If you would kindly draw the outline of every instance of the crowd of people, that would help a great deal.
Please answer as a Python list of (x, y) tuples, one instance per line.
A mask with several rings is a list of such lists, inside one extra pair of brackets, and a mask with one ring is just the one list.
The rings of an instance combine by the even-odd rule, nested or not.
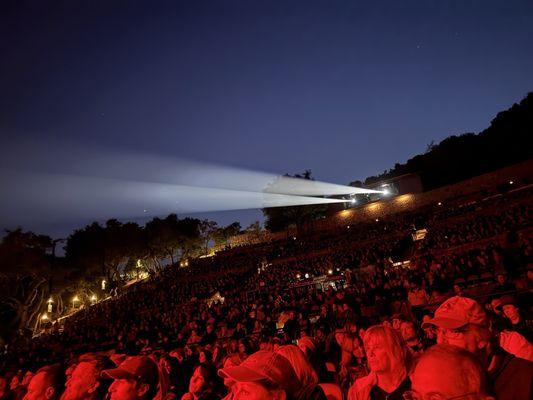
[[(413, 220), (422, 218), (415, 213), (398, 216), (375, 226), (365, 239), (365, 226), (351, 228), (350, 235), (288, 239), (283, 243), (253, 246), (192, 263), (190, 268), (169, 267), (158, 276), (124, 290), (117, 296), (83, 309), (30, 341), (15, 341), (7, 346), (0, 358), (0, 400), (158, 399), (209, 400), (279, 400), (484, 399), (529, 399), (533, 397), (533, 322), (530, 315), (533, 274), (530, 205), (509, 203), (504, 210), (493, 210), (488, 206), (449, 211), (447, 219), (444, 209), (420, 211), (431, 228), (424, 245), (409, 252), (407, 262), (397, 264), (391, 258)], [(459, 250), (456, 246), (478, 242), (479, 246)], [(489, 240), (506, 234), (506, 240)]]

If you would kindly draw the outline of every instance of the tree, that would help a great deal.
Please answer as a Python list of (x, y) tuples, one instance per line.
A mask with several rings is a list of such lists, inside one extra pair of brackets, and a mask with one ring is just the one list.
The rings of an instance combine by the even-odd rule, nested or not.
[(170, 214), (165, 219), (155, 218), (147, 223), (144, 228), (147, 240), (148, 240), (148, 246), (151, 251), (151, 255), (157, 259), (170, 259), (172, 264), (174, 264), (178, 250), (183, 239), (180, 230), (179, 222), (176, 214)]
[[(325, 215), (327, 210), (327, 205), (322, 204), (320, 205), (307, 205), (284, 207), (277, 207), (265, 208), (262, 210), (265, 217), (265, 227), (270, 231), (280, 231), (292, 226), (302, 227), (301, 226)], [(310, 170), (306, 170), (302, 173), (293, 175), (285, 174), (284, 177), (290, 177), (309, 180), (313, 180), (312, 173)], [(276, 181), (272, 184), (275, 185)]]
[(140, 257), (143, 249), (142, 243), (143, 237), (141, 228), (135, 223), (129, 223), (123, 224), (115, 219), (110, 219), (104, 227), (95, 222), (71, 234), (67, 240), (66, 247), (66, 258), (72, 266), (82, 271), (85, 276), (104, 278), (110, 282), (119, 279), (120, 267), (125, 265), (129, 258)]
[(200, 220), (195, 218), (186, 218), (178, 220), (178, 225), (181, 239), (180, 246), (181, 258), (188, 258), (197, 255), (201, 252), (202, 246), (200, 234)]
[(524, 161), (531, 158), (530, 136), (533, 129), (533, 91), (518, 104), (514, 104), (511, 108), (498, 114), (491, 122), (489, 127), (478, 134), (470, 133), (449, 136), (437, 144), (431, 142), (427, 147), (425, 153), (414, 156), (405, 163), (401, 164), (397, 163), (392, 169), (378, 176), (368, 177), (364, 183), (368, 185), (408, 173), (419, 173), (424, 187), (427, 190), (451, 184), (510, 165)]
[(215, 241), (215, 246), (227, 246), (228, 242), (231, 237), (237, 235), (241, 230), (241, 226), (239, 222), (233, 222), (233, 223), (215, 230), (213, 237), (214, 243)]
[(250, 235), (253, 239), (254, 241), (259, 239), (261, 236), (262, 232), (261, 225), (259, 221), (255, 221), (255, 222), (249, 225), (245, 230), (246, 233)]
[(10, 321), (3, 325), (4, 330), (3, 334), (8, 335), (15, 331), (23, 332), (30, 329), (34, 324), (44, 303), (45, 298), (48, 293), (48, 283), (51, 273), (50, 252), (54, 243), (50, 237), (43, 235), (37, 235), (31, 231), (25, 232), (20, 229), (9, 231), (0, 244), (0, 311), (3, 315), (2, 320)]
[(217, 228), (217, 222), (205, 219), (199, 223), (199, 229), (205, 251), (205, 255), (208, 255), (208, 250), (209, 244), (216, 234)]

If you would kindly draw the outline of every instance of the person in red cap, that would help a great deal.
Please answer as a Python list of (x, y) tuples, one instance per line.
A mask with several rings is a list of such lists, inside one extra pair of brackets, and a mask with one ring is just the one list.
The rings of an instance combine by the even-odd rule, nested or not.
[(107, 378), (114, 379), (114, 381), (109, 388), (110, 400), (153, 400), (158, 391), (159, 377), (158, 366), (153, 360), (145, 356), (132, 356), (127, 358), (116, 368), (102, 371), (102, 376)]
[(442, 303), (435, 312), (435, 316), (422, 325), (433, 325), (437, 327), (437, 343), (442, 344), (450, 344), (464, 349), (477, 356), (481, 363), (488, 371), (497, 400), (525, 400), (533, 397), (533, 363), (523, 359), (515, 357), (500, 348), (496, 337), (492, 334), (488, 317), (482, 306), (474, 300), (466, 297), (455, 296)]
[(231, 392), (227, 399), (236, 400), (284, 400), (288, 398), (293, 398), (301, 389), (299, 381), (289, 361), (283, 356), (270, 351), (265, 351), (261, 350), (253, 354), (238, 366), (232, 366), (219, 370), (219, 375), (224, 378), (225, 384), (230, 388)]

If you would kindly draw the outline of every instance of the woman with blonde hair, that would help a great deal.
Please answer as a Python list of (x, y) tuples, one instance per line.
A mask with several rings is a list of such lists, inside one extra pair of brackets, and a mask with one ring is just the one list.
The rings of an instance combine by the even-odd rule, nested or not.
[(408, 376), (409, 368), (409, 352), (402, 339), (396, 331), (390, 327), (381, 325), (377, 325), (368, 329), (363, 337), (364, 347), (370, 372), (367, 376), (356, 380), (350, 389), (348, 395), (348, 400), (378, 400), (382, 399), (393, 400), (402, 400), (404, 392), (410, 390), (411, 384)]

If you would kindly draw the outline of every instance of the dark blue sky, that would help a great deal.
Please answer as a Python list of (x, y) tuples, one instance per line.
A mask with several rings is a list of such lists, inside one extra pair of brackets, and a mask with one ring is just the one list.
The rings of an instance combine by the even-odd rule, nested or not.
[[(453, 134), (481, 131), (497, 113), (518, 101), (533, 89), (533, 1), (288, 1), (112, 1), (37, 1), (9, 0), (0, 2), (0, 133), (2, 147), (16, 141), (37, 139), (53, 146), (64, 141), (122, 151), (131, 150), (225, 164), (276, 173), (297, 172), (310, 168), (317, 179), (342, 184), (379, 173), (425, 150), (427, 144)], [(69, 165), (60, 166), (67, 174)]]

